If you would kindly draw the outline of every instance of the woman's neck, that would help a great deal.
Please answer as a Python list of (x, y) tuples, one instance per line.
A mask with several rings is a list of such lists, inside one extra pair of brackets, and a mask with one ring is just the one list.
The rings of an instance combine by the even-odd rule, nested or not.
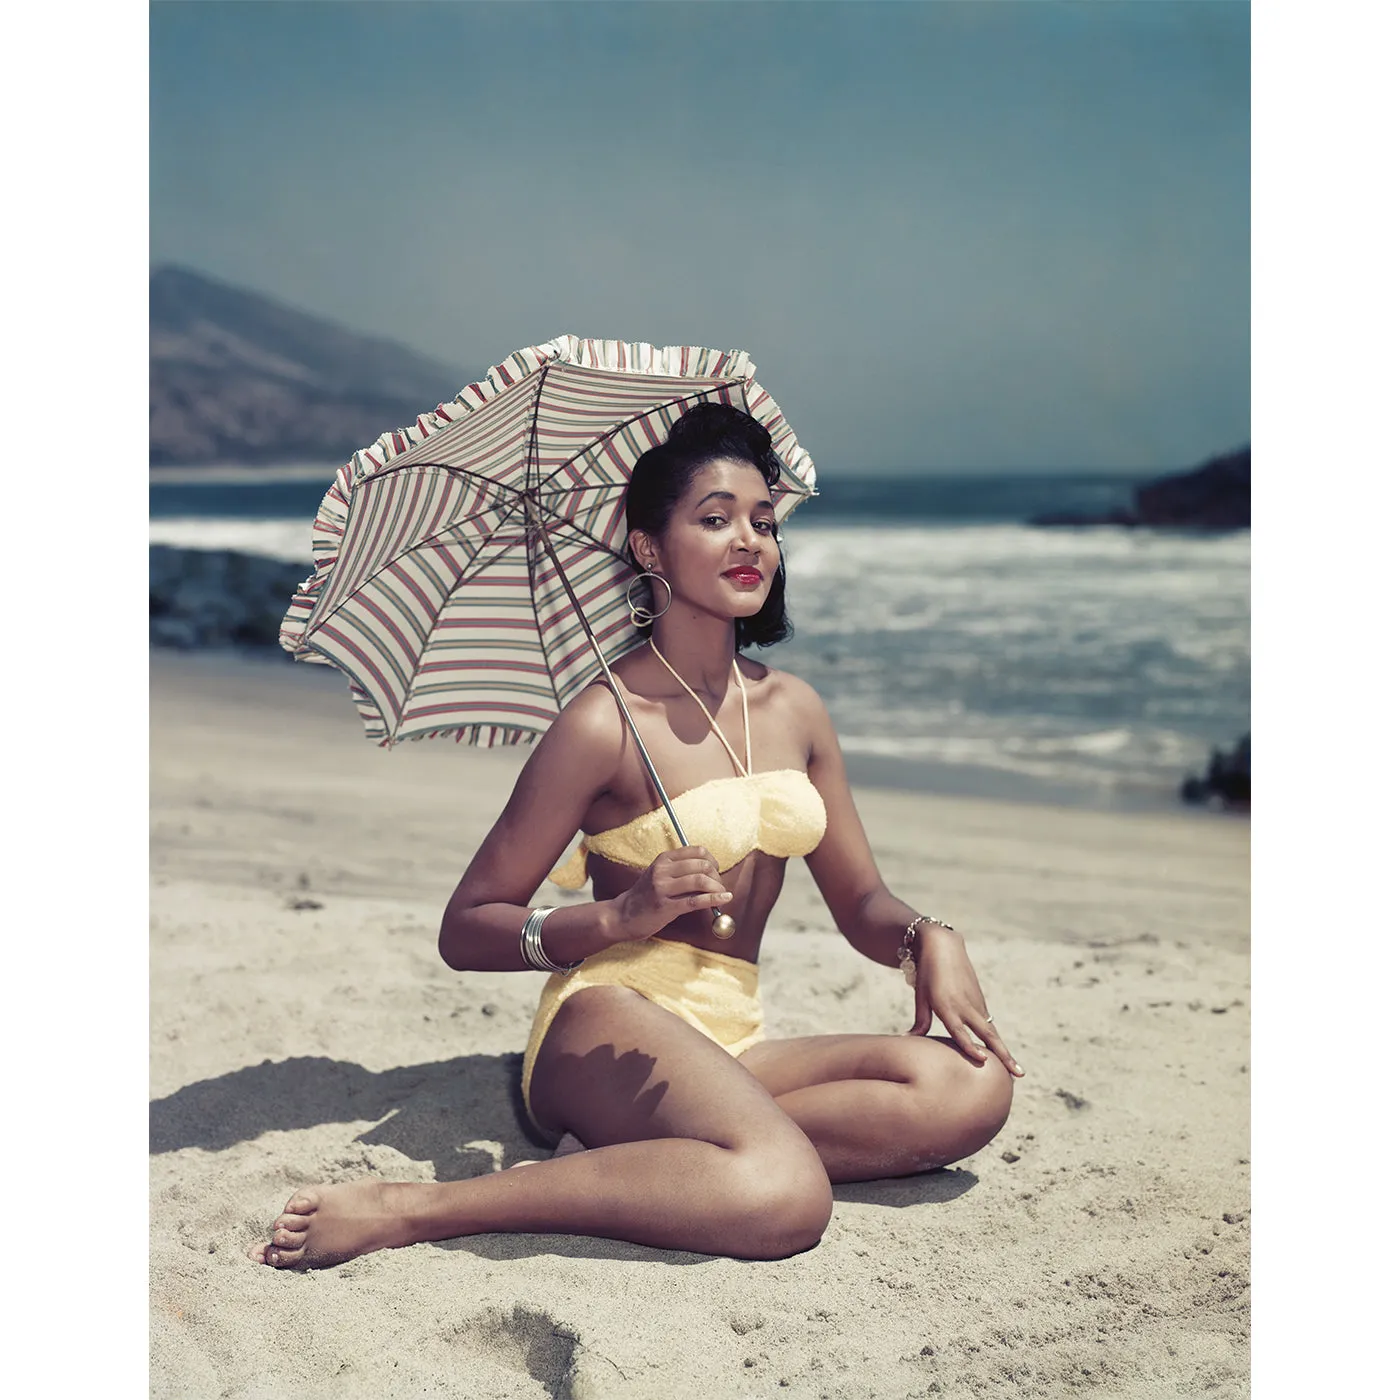
[(717, 698), (723, 696), (730, 682), (736, 649), (734, 621), (701, 615), (682, 619), (663, 616), (653, 626), (652, 641), (666, 659), (694, 690)]

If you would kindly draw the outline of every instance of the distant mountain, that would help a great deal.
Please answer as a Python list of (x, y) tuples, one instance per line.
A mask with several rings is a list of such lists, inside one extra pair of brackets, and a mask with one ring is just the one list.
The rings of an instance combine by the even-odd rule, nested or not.
[(422, 355), (386, 339), (361, 335), (256, 294), (174, 266), (153, 270), (150, 282), (150, 464), (155, 465), (269, 464), (295, 462), (341, 462), (379, 436), (454, 396), (475, 375)]
[(1134, 487), (1132, 507), (1118, 507), (1107, 513), (1086, 514), (1063, 510), (1031, 517), (1032, 525), (1095, 525), (1104, 524), (1212, 530), (1249, 529), (1251, 521), (1251, 450), (1248, 445), (1217, 457), (1188, 472), (1159, 477)]

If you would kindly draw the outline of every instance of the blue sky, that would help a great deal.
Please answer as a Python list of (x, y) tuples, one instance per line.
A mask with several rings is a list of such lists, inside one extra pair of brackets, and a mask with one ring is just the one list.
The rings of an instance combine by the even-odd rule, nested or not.
[(1096, 469), (1141, 473), (1184, 467), (1249, 439), (1249, 6), (1234, 0), (768, 3), (481, 3), (405, 0), (160, 3), (151, 8), (151, 253), (437, 355), (472, 380), (511, 350), (564, 333), (745, 348), (821, 471)]

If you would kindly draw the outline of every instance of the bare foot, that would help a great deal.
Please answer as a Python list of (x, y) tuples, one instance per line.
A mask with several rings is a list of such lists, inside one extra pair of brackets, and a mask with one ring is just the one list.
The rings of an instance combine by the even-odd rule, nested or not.
[(247, 1252), (250, 1260), (280, 1268), (317, 1268), (338, 1264), (381, 1248), (401, 1247), (417, 1242), (411, 1233), (409, 1207), (422, 1189), (409, 1183), (386, 1183), (371, 1179), (342, 1185), (320, 1186), (296, 1192), (273, 1225), (270, 1242), (256, 1244)]

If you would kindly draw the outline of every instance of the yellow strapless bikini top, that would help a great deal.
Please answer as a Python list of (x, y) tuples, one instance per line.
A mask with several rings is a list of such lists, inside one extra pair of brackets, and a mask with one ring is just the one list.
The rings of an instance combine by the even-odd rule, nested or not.
[[(672, 798), (672, 804), (691, 844), (707, 847), (722, 872), (737, 864), (756, 849), (778, 857), (805, 856), (818, 846), (826, 827), (826, 813), (822, 797), (804, 772), (792, 768), (711, 780)], [(616, 828), (583, 837), (570, 860), (550, 875), (550, 881), (564, 888), (580, 889), (586, 880), (586, 856), (589, 850), (624, 865), (645, 869), (661, 852), (680, 846), (663, 806), (657, 807)]]
[[(824, 802), (805, 772), (791, 768), (752, 773), (746, 689), (736, 661), (734, 669), (742, 697), (747, 765), (741, 763), (706, 707), (652, 644), (653, 651), (682, 686), (697, 700), (740, 773), (736, 776), (709, 780), (670, 800), (691, 844), (707, 847), (722, 873), (756, 850), (778, 857), (805, 856), (818, 846), (827, 826)], [(562, 888), (578, 889), (586, 882), (586, 857), (589, 850), (626, 866), (644, 869), (661, 853), (680, 845), (663, 805), (613, 829), (584, 836), (571, 858), (548, 877)]]

